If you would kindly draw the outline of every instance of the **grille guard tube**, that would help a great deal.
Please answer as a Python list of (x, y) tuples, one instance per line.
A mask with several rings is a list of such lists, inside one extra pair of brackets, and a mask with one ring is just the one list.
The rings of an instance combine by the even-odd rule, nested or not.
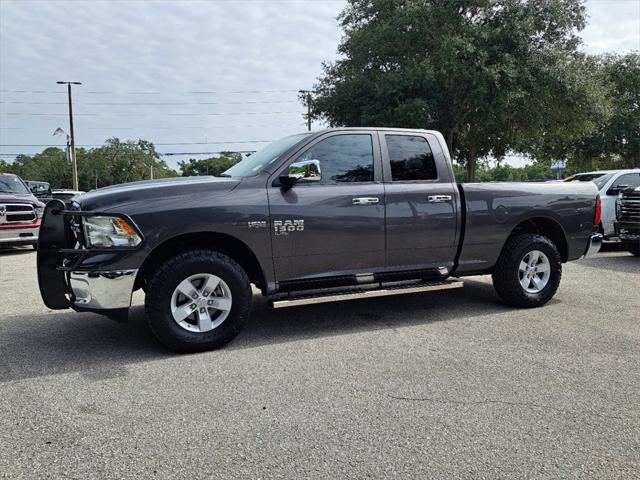
[(67, 273), (57, 268), (62, 266), (65, 256), (60, 250), (70, 246), (66, 225), (66, 218), (62, 213), (65, 208), (64, 202), (54, 198), (46, 205), (39, 232), (37, 256), (37, 271), (39, 287), (42, 299), (48, 308), (56, 310), (69, 308), (71, 304)]

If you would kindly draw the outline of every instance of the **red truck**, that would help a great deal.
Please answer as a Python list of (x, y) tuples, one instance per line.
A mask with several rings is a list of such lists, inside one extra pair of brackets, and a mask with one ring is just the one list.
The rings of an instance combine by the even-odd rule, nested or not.
[(30, 245), (37, 249), (38, 234), (45, 205), (35, 197), (19, 176), (0, 172), (0, 248), (9, 246)]

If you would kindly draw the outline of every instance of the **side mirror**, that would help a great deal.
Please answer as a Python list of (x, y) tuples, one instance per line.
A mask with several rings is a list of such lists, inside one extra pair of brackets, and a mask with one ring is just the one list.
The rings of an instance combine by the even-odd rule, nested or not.
[(295, 162), (289, 165), (287, 173), (280, 176), (279, 179), (282, 185), (289, 188), (299, 182), (317, 182), (321, 180), (321, 175), (320, 160), (304, 160), (306, 161)]

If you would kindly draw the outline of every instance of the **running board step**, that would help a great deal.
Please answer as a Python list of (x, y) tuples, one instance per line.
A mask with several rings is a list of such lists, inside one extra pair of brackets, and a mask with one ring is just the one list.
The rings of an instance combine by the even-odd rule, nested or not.
[(440, 290), (459, 288), (464, 287), (464, 282), (456, 279), (449, 279), (437, 281), (421, 282), (401, 285), (385, 286), (379, 288), (364, 290), (357, 290), (333, 291), (323, 294), (304, 295), (292, 296), (279, 300), (272, 301), (273, 308), (281, 308), (312, 304), (326, 303), (386, 296), (398, 295)]

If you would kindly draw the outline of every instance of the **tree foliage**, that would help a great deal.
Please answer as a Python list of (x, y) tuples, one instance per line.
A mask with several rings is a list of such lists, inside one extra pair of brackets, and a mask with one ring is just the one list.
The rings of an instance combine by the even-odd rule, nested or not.
[[(103, 146), (91, 149), (77, 149), (79, 188), (85, 190), (110, 185), (146, 179), (150, 178), (152, 166), (154, 178), (177, 176), (176, 172), (169, 168), (165, 162), (160, 159), (152, 143), (144, 140), (130, 141), (122, 141), (116, 138), (112, 138), (107, 140)], [(71, 166), (67, 159), (66, 152), (59, 148), (47, 148), (42, 152), (31, 156), (27, 155), (20, 155), (16, 157), (13, 163), (8, 163), (3, 166), (3, 170), (17, 174), (26, 180), (37, 180), (49, 182), (53, 188), (72, 188)]]
[[(485, 164), (479, 164), (476, 173), (476, 181), (480, 182), (501, 181), (542, 181), (551, 180), (556, 178), (555, 174), (551, 171), (550, 166), (547, 162), (535, 161), (533, 163), (520, 167), (513, 167), (504, 163), (499, 163), (493, 166)], [(460, 165), (454, 163), (454, 171), (457, 182), (468, 182), (467, 169)]]
[(384, 126), (437, 129), (443, 132), (453, 155), (466, 166), (470, 180), (474, 180), (476, 159), (490, 155), (500, 159), (508, 150), (527, 152), (543, 139), (570, 141), (583, 137), (595, 129), (595, 118), (606, 114), (601, 88), (589, 71), (589, 59), (578, 52), (579, 38), (577, 34), (585, 25), (585, 9), (582, 0), (351, 0), (338, 19), (345, 33), (339, 48), (342, 59), (326, 65), (315, 87), (312, 109), (313, 116), (326, 119), (333, 126)]
[(600, 168), (623, 168), (640, 167), (640, 53), (631, 53), (623, 56), (607, 55), (600, 58), (596, 74), (606, 88), (606, 97), (611, 107), (610, 115), (601, 117), (594, 133), (583, 137), (573, 143), (567, 156), (572, 167), (589, 169)]
[(190, 159), (187, 161), (181, 161), (177, 163), (183, 176), (214, 175), (215, 176), (219, 175), (243, 159), (242, 154), (234, 152), (222, 152), (220, 156), (203, 159)]

